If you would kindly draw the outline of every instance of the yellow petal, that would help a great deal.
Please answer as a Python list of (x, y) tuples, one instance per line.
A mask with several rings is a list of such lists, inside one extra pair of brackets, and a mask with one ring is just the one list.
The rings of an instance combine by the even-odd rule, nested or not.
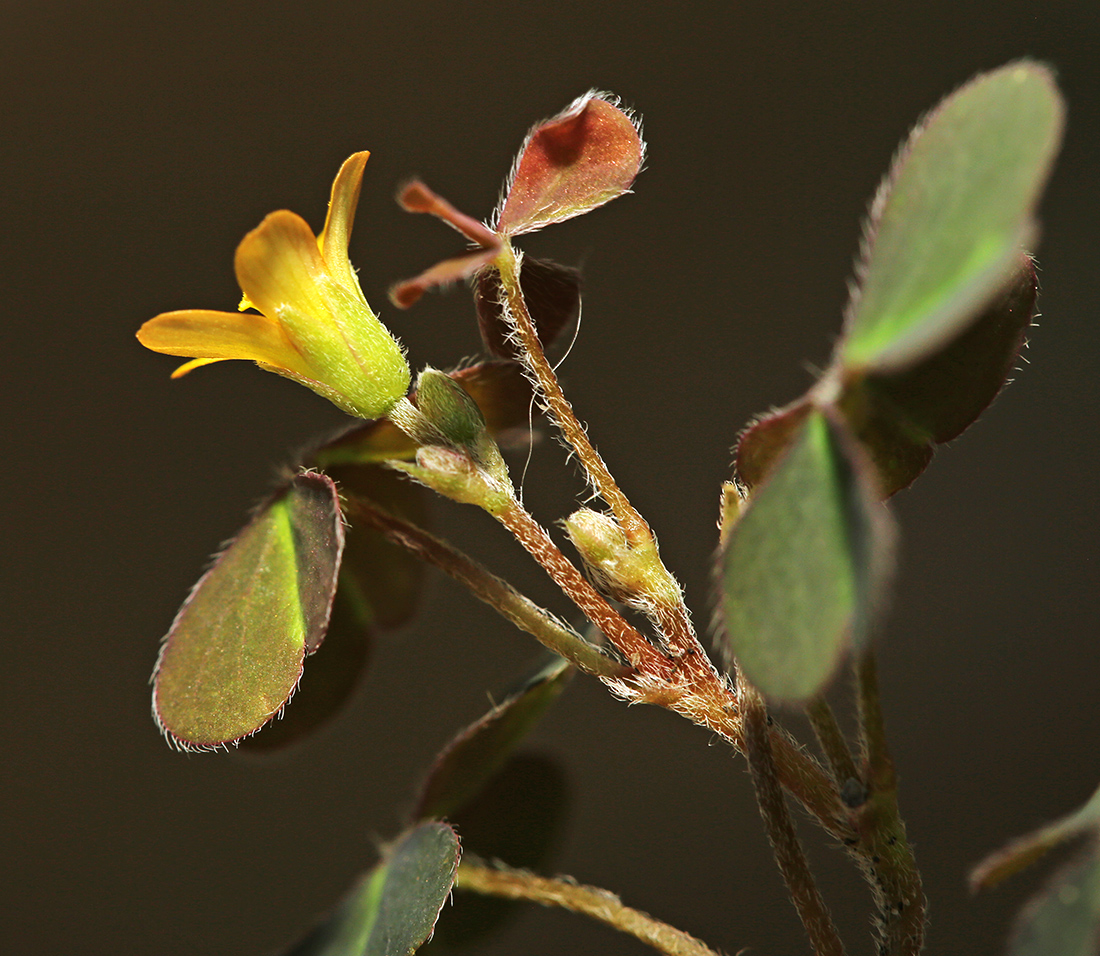
[(370, 155), (368, 151), (354, 153), (343, 163), (334, 181), (324, 228), (318, 238), (318, 244), (329, 273), (341, 283), (353, 288), (354, 276), (348, 258), (348, 247), (359, 196), (364, 167)]
[(173, 379), (181, 378), (197, 368), (222, 361), (226, 359), (212, 358), (202, 358), (200, 359), (193, 359), (181, 365), (174, 370), (170, 377)]
[[(161, 314), (146, 322), (136, 335), (144, 347), (161, 353), (207, 360), (247, 359), (305, 376), (314, 374), (303, 358), (289, 342), (278, 324), (262, 315), (201, 310), (183, 310)], [(177, 375), (184, 374), (196, 365), (188, 363), (177, 370)]]
[(256, 229), (246, 235), (238, 247), (235, 256), (235, 271), (245, 298), (268, 317), (276, 318), (281, 309), (288, 308), (323, 321), (329, 312), (317, 288), (317, 282), (324, 274), (324, 265), (316, 239), (307, 223), (298, 215), (286, 209), (270, 213)]

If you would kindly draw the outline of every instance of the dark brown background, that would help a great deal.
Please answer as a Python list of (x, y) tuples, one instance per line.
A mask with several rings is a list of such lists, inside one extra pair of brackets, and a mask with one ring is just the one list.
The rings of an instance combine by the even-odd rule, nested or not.
[[(526, 127), (592, 86), (613, 90), (643, 113), (651, 158), (633, 196), (528, 240), (528, 251), (586, 265), (588, 288), (582, 335), (561, 373), (608, 462), (659, 532), (664, 554), (704, 623), (718, 494), (736, 432), (752, 414), (799, 394), (836, 334), (864, 206), (908, 125), (969, 74), (1029, 53), (1059, 69), (1071, 116), (1064, 153), (1044, 205), (1042, 321), (1016, 385), (895, 504), (903, 530), (902, 572), (881, 655), (890, 729), (903, 780), (903, 806), (932, 901), (929, 953), (998, 954), (1011, 912), (1039, 880), (1035, 874), (973, 901), (964, 888), (967, 867), (1002, 840), (1080, 803), (1100, 780), (1096, 473), (1100, 342), (1097, 326), (1099, 15), (1095, 2), (705, 3), (644, 7), (635, 3), (148, 3), (6, 2), (0, 47), (5, 422), (9, 449), (5, 638), (0, 950), (22, 954), (267, 954), (298, 933), (373, 859), (375, 838), (391, 837), (430, 754), (530, 656), (534, 646), (445, 581), (434, 580), (416, 625), (384, 641), (355, 704), (323, 735), (281, 759), (173, 753), (149, 720), (147, 680), (161, 635), (210, 552), (237, 528), (285, 452), (341, 418), (313, 394), (238, 362), (169, 382), (172, 361), (140, 350), (132, 332), (159, 310), (235, 305), (232, 249), (268, 210), (289, 206), (320, 226), (332, 174), (353, 149), (373, 149), (352, 249), (367, 297), (408, 345), (414, 364), (447, 365), (476, 349), (468, 298), (460, 289), (401, 315), (385, 303), (385, 288), (461, 245), (441, 224), (401, 214), (391, 200), (398, 181), (415, 172), (470, 214), (487, 215)], [(563, 762), (572, 783), (573, 817), (552, 867), (605, 887), (732, 953), (791, 954), (807, 950), (762, 837), (743, 763), (675, 716), (614, 703), (594, 682), (577, 681), (532, 742)], [(642, 947), (577, 917), (534, 909), (481, 951), (493, 954), (638, 953)], [(487, 518), (455, 508), (437, 508), (441, 528), (558, 608), (549, 586)], [(541, 445), (527, 484), (527, 500), (547, 523), (564, 516), (579, 485), (552, 442)], [(865, 893), (835, 852), (820, 850), (822, 875), (854, 953), (868, 952)]]

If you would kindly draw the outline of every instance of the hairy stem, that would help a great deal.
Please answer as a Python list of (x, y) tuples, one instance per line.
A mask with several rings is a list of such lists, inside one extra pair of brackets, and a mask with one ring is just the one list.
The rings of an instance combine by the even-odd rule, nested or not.
[(558, 381), (557, 377), (544, 352), (521, 290), (519, 279), (520, 259), (507, 243), (495, 262), (500, 272), (501, 283), (505, 296), (505, 314), (512, 322), (529, 370), (536, 381), (547, 412), (575, 451), (592, 484), (607, 503), (631, 542), (651, 538), (649, 526), (621, 490), (590, 440), (584, 427), (577, 418)]
[(511, 532), (516, 539), (546, 571), (551, 578), (578, 607), (626, 657), (634, 668), (656, 675), (667, 677), (672, 674), (672, 663), (651, 644), (614, 609), (564, 555), (546, 532), (518, 502), (495, 516)]
[[(530, 374), (535, 381), (544, 408), (582, 464), (590, 483), (607, 503), (631, 545), (650, 548), (658, 562), (656, 540), (649, 525), (620, 488), (593, 444), (564, 394), (553, 368), (546, 357), (533, 320), (526, 305), (519, 279), (521, 259), (506, 242), (495, 262), (499, 270), (501, 285), (504, 292), (503, 311), (512, 324)], [(697, 643), (686, 605), (680, 600), (673, 602), (661, 602), (654, 609), (654, 621), (671, 647), (682, 653), (689, 653)], [(675, 583), (672, 575), (660, 564), (660, 568), (670, 583)]]
[[(632, 701), (660, 705), (717, 734), (742, 753), (746, 747), (737, 697), (727, 679), (717, 672), (699, 642), (672, 661), (662, 655), (616, 613), (566, 559), (536, 522), (521, 509), (508, 518), (526, 548), (530, 549), (562, 587), (609, 637), (617, 636), (637, 657), (636, 669), (624, 668), (556, 620), (553, 616), (452, 545), (362, 497), (350, 495), (346, 498), (351, 516), (451, 576), (511, 622), (588, 673), (598, 676), (618, 695)], [(830, 779), (817, 760), (800, 747), (777, 723), (770, 727), (772, 752), (780, 781), (828, 833), (850, 847), (858, 842)]]
[(755, 689), (742, 680), (739, 685), (745, 731), (746, 753), (756, 791), (758, 803), (778, 865), (814, 950), (815, 956), (843, 956), (845, 950), (826, 906), (818, 890), (791, 819), (772, 753), (769, 719), (763, 700)]
[(621, 677), (627, 669), (611, 659), (511, 586), (466, 555), (417, 526), (393, 515), (364, 499), (357, 497), (348, 497), (348, 508), (356, 520), (374, 529), (440, 569), (467, 587), (477, 597), (491, 606), (517, 627), (531, 634), (543, 644), (583, 670), (600, 677)]
[(864, 776), (868, 788), (867, 801), (856, 811), (859, 845), (851, 848), (859, 853), (865, 876), (872, 888), (878, 908), (879, 953), (883, 956), (917, 956), (923, 949), (926, 908), (921, 879), (899, 810), (897, 799), (897, 775), (887, 745), (879, 691), (877, 668), (873, 650), (868, 647), (856, 663)]
[(695, 938), (638, 910), (625, 906), (617, 896), (608, 891), (559, 878), (552, 879), (498, 865), (490, 867), (471, 861), (466, 857), (460, 865), (455, 884), (457, 888), (509, 899), (535, 902), (545, 906), (556, 906), (594, 918), (622, 932), (628, 933), (667, 956), (720, 956), (717, 952)]

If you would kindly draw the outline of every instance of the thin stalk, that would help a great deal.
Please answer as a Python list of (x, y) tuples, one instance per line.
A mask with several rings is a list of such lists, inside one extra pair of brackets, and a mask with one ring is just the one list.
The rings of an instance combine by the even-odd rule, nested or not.
[(588, 618), (626, 657), (632, 666), (647, 673), (667, 678), (671, 676), (673, 669), (671, 662), (651, 644), (616, 611), (594, 588), (560, 550), (547, 533), (520, 504), (517, 502), (495, 516), (545, 570), (551, 578)]
[(538, 386), (547, 411), (581, 461), (592, 484), (610, 507), (629, 541), (652, 540), (652, 534), (647, 523), (619, 487), (576, 416), (559, 383), (555, 372), (545, 356), (533, 321), (527, 308), (519, 282), (519, 260), (510, 245), (506, 243), (495, 262), (500, 272), (500, 278), (505, 297), (505, 313), (512, 321), (528, 367)]
[(881, 956), (917, 956), (923, 948), (926, 908), (921, 879), (898, 807), (896, 770), (887, 745), (875, 656), (869, 647), (856, 662), (863, 767), (868, 793), (866, 803), (858, 809), (856, 819), (859, 835), (859, 846), (850, 848), (858, 853), (878, 907), (878, 927)]
[(448, 574), (520, 629), (531, 634), (545, 646), (564, 657), (582, 670), (600, 677), (621, 678), (627, 670), (560, 622), (549, 612), (535, 604), (504, 581), (466, 555), (417, 526), (393, 515), (364, 499), (349, 496), (347, 500), (348, 509), (356, 520), (372, 528)]
[(554, 906), (592, 917), (619, 931), (629, 934), (667, 956), (720, 956), (717, 952), (694, 937), (638, 910), (625, 906), (617, 896), (609, 891), (561, 879), (550, 879), (500, 865), (489, 867), (464, 858), (459, 867), (455, 883), (457, 888), (514, 900), (525, 900), (547, 906)]
[(742, 709), (745, 731), (746, 754), (756, 791), (758, 803), (778, 865), (816, 956), (843, 956), (845, 951), (835, 926), (817, 887), (791, 819), (772, 753), (769, 719), (763, 700), (755, 689), (742, 680), (740, 684)]
[(807, 704), (805, 710), (821, 749), (833, 773), (834, 780), (839, 792), (843, 793), (847, 781), (860, 782), (860, 776), (847, 741), (842, 732), (832, 708), (824, 696), (818, 696)]
[[(529, 372), (536, 382), (545, 409), (581, 462), (590, 482), (608, 505), (630, 543), (635, 546), (651, 547), (656, 556), (656, 540), (649, 525), (620, 488), (593, 444), (564, 394), (553, 368), (545, 356), (534, 322), (528, 310), (519, 280), (520, 258), (506, 241), (495, 261), (504, 293), (504, 315), (511, 320)], [(658, 604), (655, 608), (655, 622), (669, 645), (681, 654), (690, 653), (698, 645), (686, 605), (681, 601)], [(661, 564), (661, 569), (672, 583), (673, 577)]]

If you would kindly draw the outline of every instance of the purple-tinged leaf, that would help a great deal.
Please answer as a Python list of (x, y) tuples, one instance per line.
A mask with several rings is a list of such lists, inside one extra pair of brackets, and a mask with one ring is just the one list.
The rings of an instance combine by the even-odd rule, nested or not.
[(427, 291), (433, 288), (452, 284), (473, 275), (496, 258), (501, 248), (501, 239), (494, 231), (456, 208), (421, 182), (415, 181), (406, 185), (398, 196), (398, 202), (406, 211), (433, 215), (450, 225), (478, 247), (456, 257), (441, 261), (416, 277), (397, 284), (390, 289), (390, 300), (401, 309), (409, 308)]
[[(579, 270), (554, 263), (524, 256), (521, 263), (520, 285), (526, 305), (544, 350), (550, 347), (562, 331), (575, 326), (581, 311), (581, 274)], [(491, 354), (516, 361), (520, 359), (519, 349), (509, 339), (511, 328), (504, 318), (501, 302), (502, 292), (498, 270), (489, 267), (478, 275), (474, 291), (475, 302), (482, 339)]]
[(784, 454), (812, 408), (810, 402), (805, 397), (785, 407), (768, 413), (757, 419), (741, 432), (736, 445), (735, 458), (735, 475), (739, 486), (746, 491), (750, 491), (765, 480), (775, 464)]
[[(842, 381), (835, 404), (876, 470), (880, 491), (885, 498), (908, 486), (924, 471), (934, 455), (935, 445), (955, 439), (980, 416), (1002, 389), (1017, 361), (1035, 310), (1037, 283), (1030, 259), (1024, 258), (1014, 284), (995, 299), (963, 333), (937, 352), (901, 372), (849, 373)], [(750, 489), (762, 482), (811, 407), (812, 392), (784, 408), (761, 417), (742, 433), (736, 451), (736, 477), (743, 488)], [(841, 368), (834, 366), (822, 381), (845, 374)]]
[(425, 823), (407, 832), (384, 852), (382, 861), (363, 877), (332, 913), (299, 942), (285, 951), (281, 956), (410, 956), (431, 936), (440, 912), (452, 889), (460, 857), (459, 838), (452, 828), (442, 823)]
[(344, 532), (335, 484), (323, 474), (303, 473), (294, 478), (260, 509), (236, 539), (220, 554), (181, 608), (164, 641), (154, 674), (153, 708), (156, 720), (171, 742), (184, 749), (212, 749), (250, 735), (278, 714), (297, 688), (305, 657), (321, 645), (329, 619), (344, 542)]
[(466, 728), (438, 755), (421, 790), (413, 815), (416, 820), (448, 817), (475, 797), (502, 766), (510, 754), (559, 694), (574, 670), (562, 657), (553, 656), (480, 719)]
[(1037, 282), (1030, 259), (1024, 257), (1016, 280), (1007, 291), (998, 296), (966, 330), (943, 349), (904, 371), (851, 377), (843, 389), (839, 405), (852, 430), (875, 464), (884, 496), (892, 495), (916, 480), (932, 458), (935, 445), (953, 440), (974, 422), (1000, 392), (1017, 361), (1036, 308)]
[(630, 113), (619, 108), (617, 99), (606, 94), (591, 92), (576, 100), (559, 115), (537, 125), (528, 133), (505, 188), (500, 208), (495, 218), (495, 228), (502, 235), (508, 237), (524, 234), (587, 212), (627, 192), (641, 168), (645, 151), (636, 120)]

